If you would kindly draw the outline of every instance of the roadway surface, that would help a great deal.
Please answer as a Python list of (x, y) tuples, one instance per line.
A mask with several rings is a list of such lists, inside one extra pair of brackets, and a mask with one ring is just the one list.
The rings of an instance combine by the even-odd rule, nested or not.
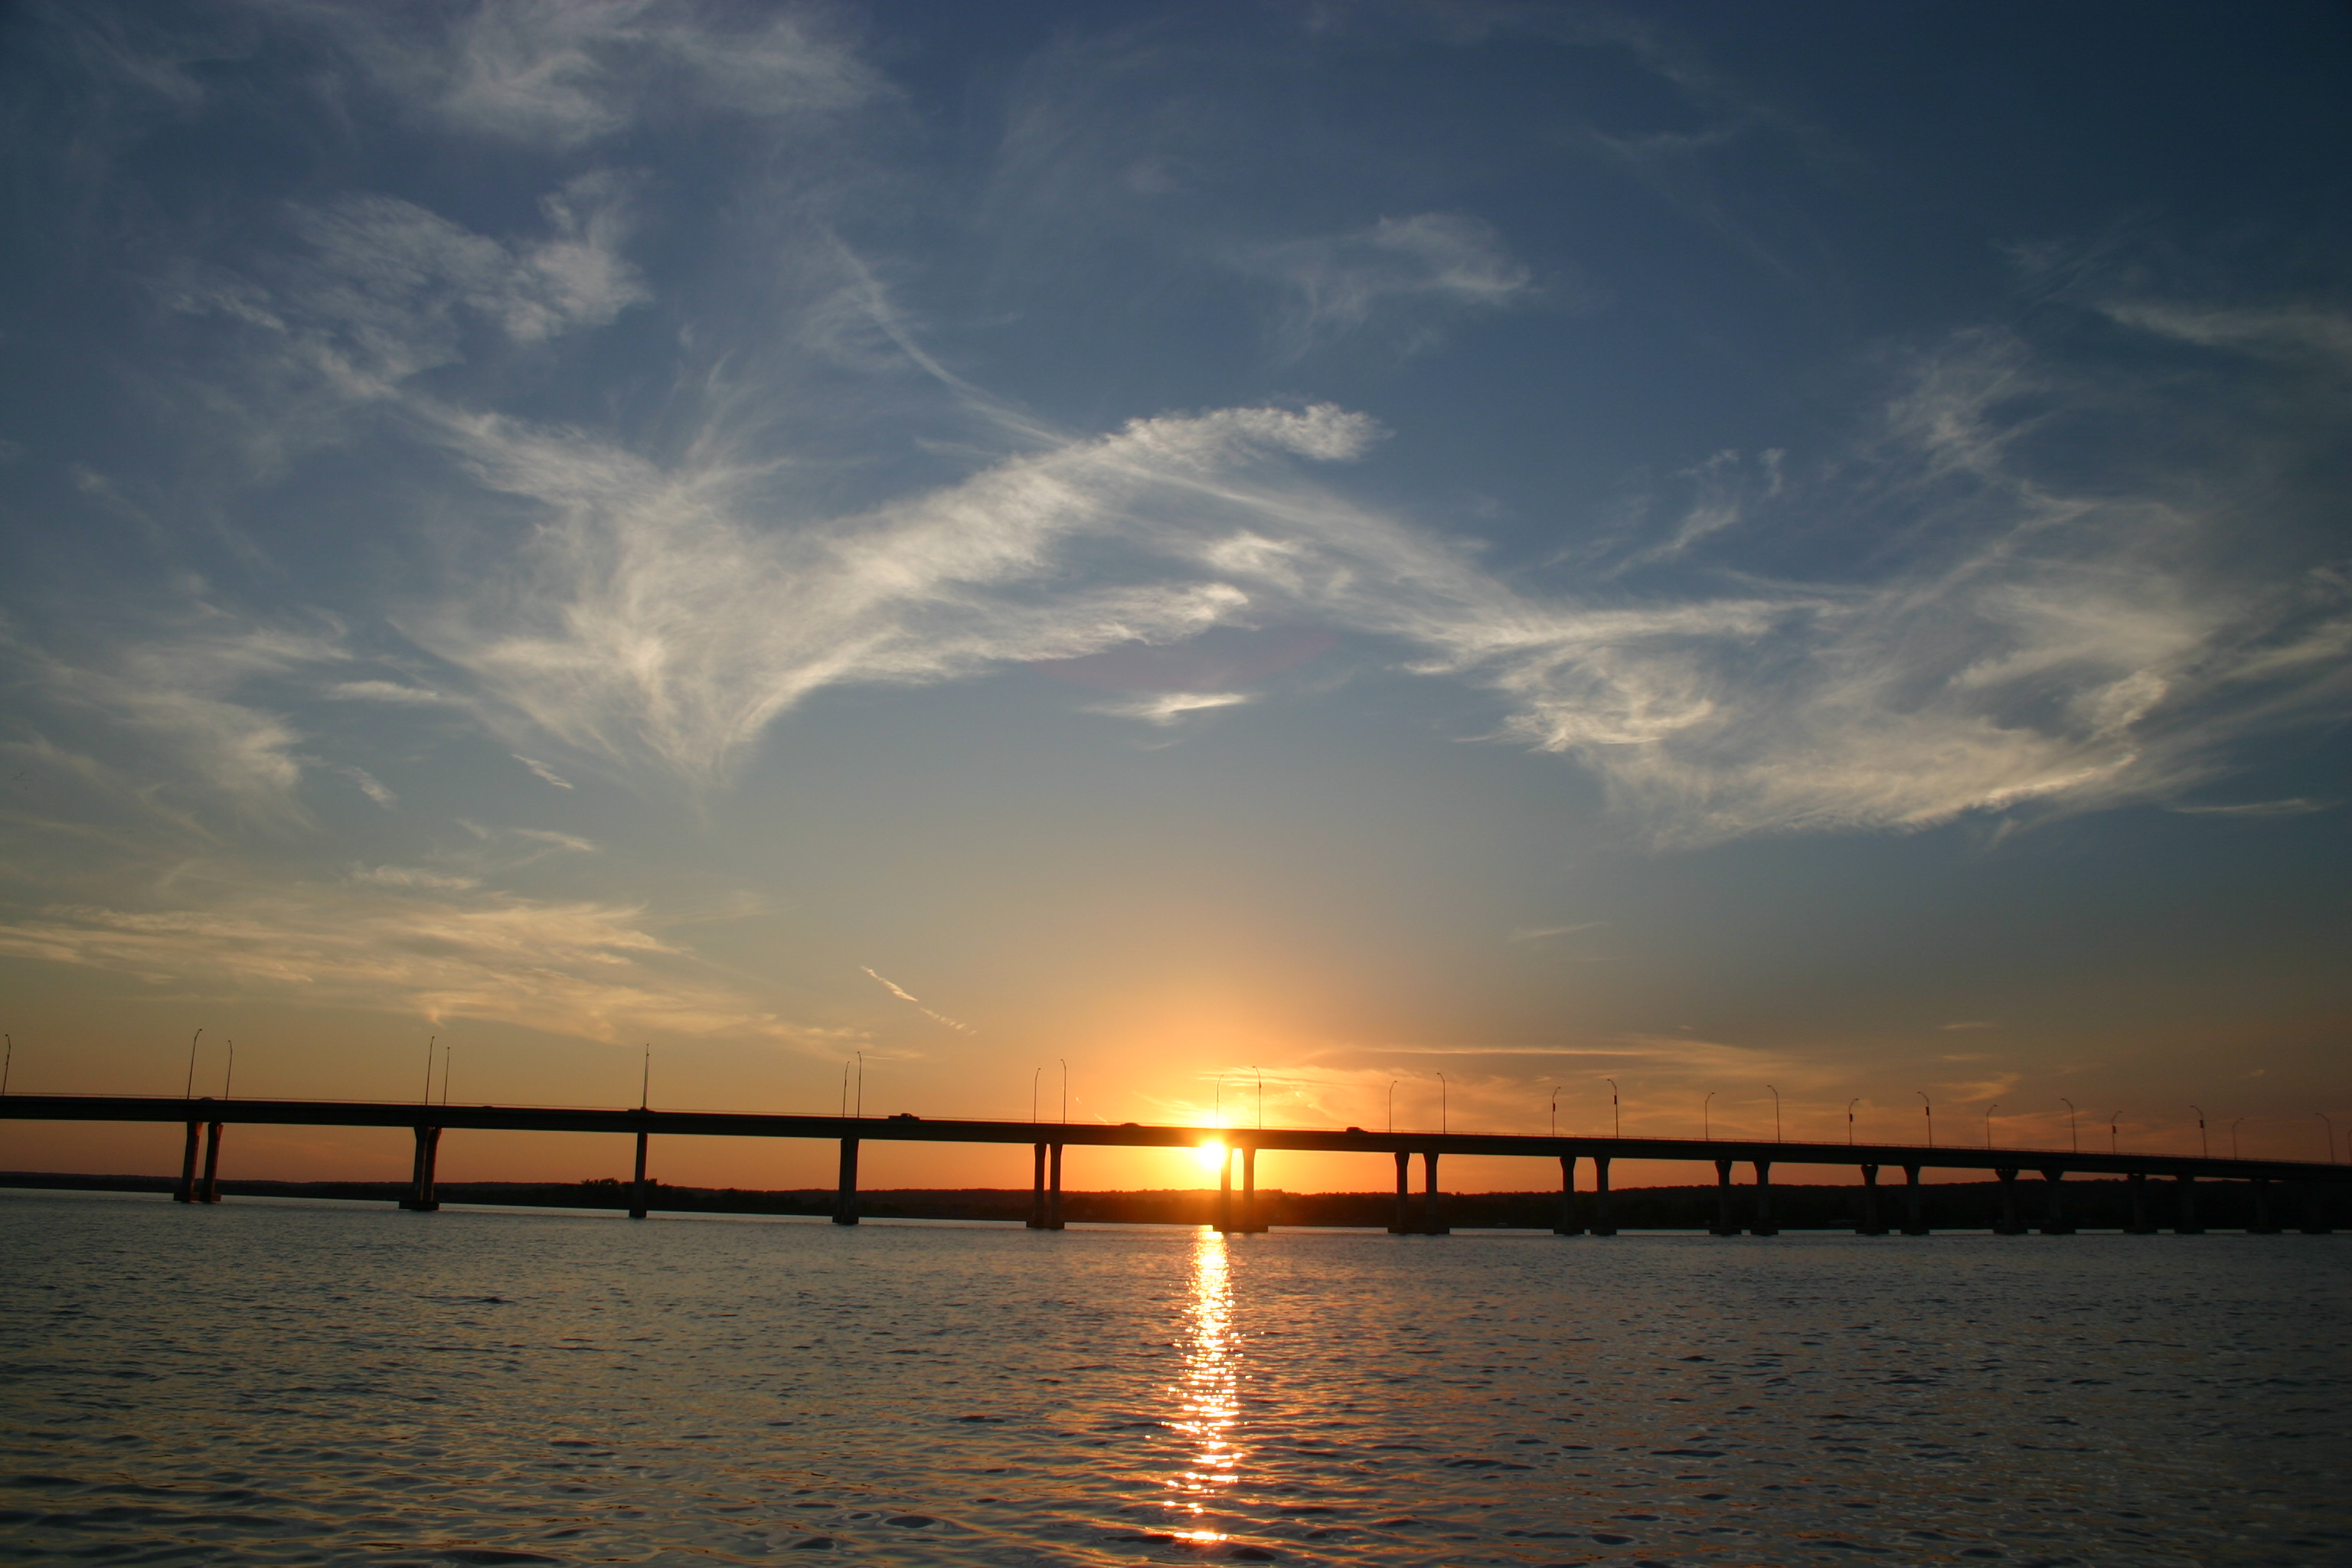
[(1672, 1161), (1986, 1170), (2053, 1170), (2093, 1174), (2188, 1176), (2197, 1179), (2352, 1182), (2352, 1166), (2320, 1163), (2147, 1153), (1869, 1143), (1361, 1131), (1278, 1127), (1249, 1128), (837, 1116), (362, 1101), (14, 1094), (0, 1097), (0, 1120), (254, 1124), (902, 1142), (1190, 1149), (1215, 1139), (1236, 1150)]

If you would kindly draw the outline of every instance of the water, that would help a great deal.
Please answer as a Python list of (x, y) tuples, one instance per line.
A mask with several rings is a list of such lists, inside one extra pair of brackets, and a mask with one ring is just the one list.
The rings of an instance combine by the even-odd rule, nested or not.
[(1232, 1560), (1334, 1564), (2352, 1563), (2346, 1300), (2348, 1237), (1581, 1237), (1283, 1233), (1226, 1241), (1191, 1231), (661, 1220), (230, 1203), (201, 1210), (131, 1197), (0, 1195), (0, 1562), (731, 1564), (809, 1550), (899, 1564), (1133, 1563)]

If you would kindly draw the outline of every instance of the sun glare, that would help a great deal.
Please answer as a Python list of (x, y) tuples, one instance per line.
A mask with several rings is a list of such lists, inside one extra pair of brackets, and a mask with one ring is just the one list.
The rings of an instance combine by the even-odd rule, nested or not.
[(1223, 1142), (1212, 1141), (1199, 1146), (1194, 1152), (1202, 1170), (1213, 1172), (1219, 1169), (1227, 1153), (1226, 1146)]

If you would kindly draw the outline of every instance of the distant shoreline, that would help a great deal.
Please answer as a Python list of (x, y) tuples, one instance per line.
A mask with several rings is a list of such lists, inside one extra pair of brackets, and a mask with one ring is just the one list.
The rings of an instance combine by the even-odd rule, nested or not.
[[(861, 1189), (858, 1210), (864, 1218), (1024, 1222), (1029, 1214), (1028, 1189)], [(1063, 1193), (1062, 1213), (1066, 1222), (1200, 1226), (1214, 1222), (1215, 1189)], [(835, 1194), (830, 1187), (767, 1190), (681, 1186), (648, 1181), (648, 1207), (663, 1213), (820, 1217), (832, 1214)], [(436, 1196), (446, 1205), (608, 1212), (630, 1207), (630, 1184), (615, 1177), (569, 1183), (439, 1183)], [(1257, 1196), (1262, 1223), (1283, 1228), (1385, 1228), (1396, 1208), (1392, 1192), (1297, 1194), (1262, 1188)], [(1719, 1198), (1712, 1184), (1617, 1189), (1612, 1195), (1615, 1222), (1623, 1230), (1706, 1230), (1717, 1220)], [(1551, 1230), (1559, 1210), (1557, 1191), (1444, 1194), (1447, 1223), (1456, 1230)], [(1862, 1184), (1773, 1184), (1772, 1216), (1783, 1230), (1852, 1231), (1861, 1209)], [(222, 1180), (223, 1195), (394, 1205), (411, 1190), (407, 1183)], [(1990, 1229), (2000, 1215), (1999, 1183), (1934, 1183), (1923, 1188), (1924, 1217), (1931, 1229)], [(0, 1171), (0, 1189), (169, 1194), (178, 1184), (169, 1176)], [(2126, 1182), (2072, 1178), (2064, 1183), (2067, 1217), (2082, 1229), (2120, 1230), (2129, 1216)], [(2253, 1217), (2248, 1183), (2200, 1182), (2197, 1197), (2200, 1218), (2211, 1229), (2243, 1229)], [(1902, 1188), (1881, 1184), (1881, 1216), (1899, 1223)], [(1735, 1186), (1735, 1214), (1744, 1224), (1752, 1203), (1753, 1187)], [(1589, 1213), (1590, 1193), (1581, 1193), (1580, 1218)]]

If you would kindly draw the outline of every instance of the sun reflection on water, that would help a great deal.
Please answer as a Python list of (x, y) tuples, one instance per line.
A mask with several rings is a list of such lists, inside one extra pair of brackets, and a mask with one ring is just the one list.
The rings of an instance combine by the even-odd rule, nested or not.
[(1206, 1514), (1222, 1508), (1238, 1479), (1238, 1464), (1244, 1452), (1233, 1442), (1239, 1412), (1239, 1349), (1234, 1313), (1227, 1239), (1221, 1234), (1203, 1228), (1196, 1244), (1181, 1380), (1171, 1388), (1179, 1413), (1171, 1425), (1192, 1440), (1192, 1449), (1187, 1467), (1167, 1481), (1173, 1493), (1169, 1506), (1180, 1514), (1192, 1516), (1195, 1528), (1173, 1531), (1180, 1539), (1212, 1542), (1228, 1539), (1223, 1532), (1206, 1526)]

